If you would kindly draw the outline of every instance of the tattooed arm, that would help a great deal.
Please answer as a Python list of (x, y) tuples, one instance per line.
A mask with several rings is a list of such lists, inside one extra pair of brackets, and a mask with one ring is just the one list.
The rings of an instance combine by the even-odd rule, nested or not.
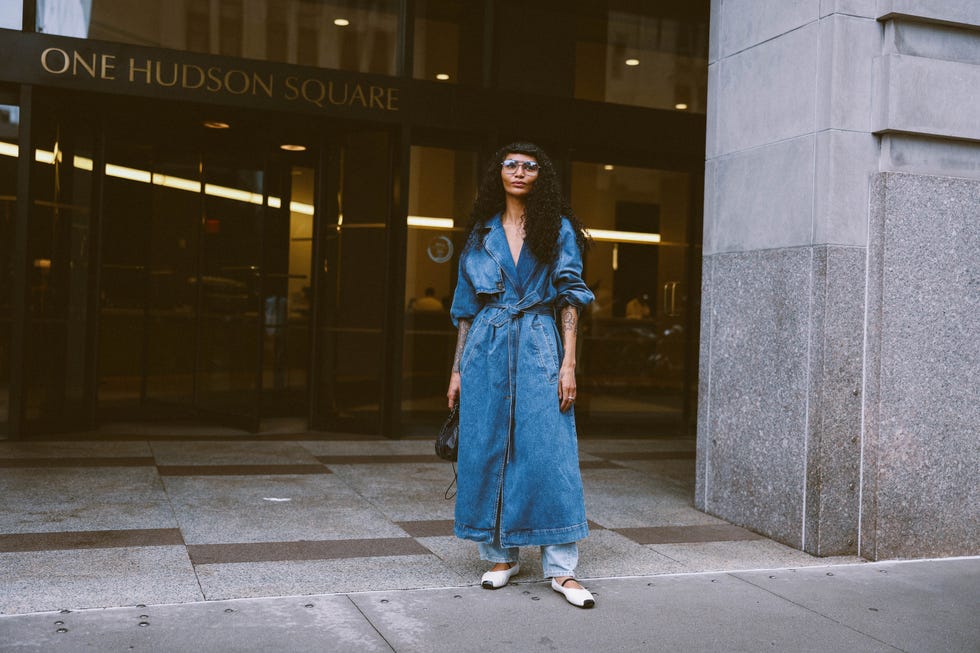
[(459, 397), (461, 380), (460, 373), (460, 366), (462, 355), (471, 325), (471, 321), (460, 319), (458, 322), (458, 328), (457, 343), (453, 362), (449, 387), (447, 393), (448, 407), (452, 409)]
[(576, 381), (575, 377), (577, 332), (579, 316), (578, 309), (571, 305), (566, 305), (560, 310), (561, 334), (564, 347), (564, 354), (559, 374), (558, 393), (561, 411), (565, 411), (572, 406), (576, 395)]

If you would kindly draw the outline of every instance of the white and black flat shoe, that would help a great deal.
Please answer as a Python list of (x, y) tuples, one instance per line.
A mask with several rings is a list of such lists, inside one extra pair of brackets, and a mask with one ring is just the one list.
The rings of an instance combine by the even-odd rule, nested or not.
[(484, 589), (497, 589), (507, 585), (511, 577), (515, 576), (520, 570), (520, 563), (514, 563), (509, 569), (498, 571), (488, 571), (482, 575), (481, 584)]
[(586, 589), (565, 587), (564, 584), (576, 579), (570, 577), (560, 584), (553, 577), (551, 581), (551, 586), (553, 590), (564, 595), (567, 601), (573, 605), (583, 608), (591, 608), (596, 604), (593, 595)]

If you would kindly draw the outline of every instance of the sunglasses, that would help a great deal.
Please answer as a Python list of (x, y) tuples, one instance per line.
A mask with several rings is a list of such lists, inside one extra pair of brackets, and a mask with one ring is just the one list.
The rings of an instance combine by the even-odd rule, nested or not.
[(522, 168), (526, 174), (536, 174), (539, 170), (540, 166), (537, 162), (531, 161), (520, 161), (512, 159), (509, 159), (502, 161), (501, 166), (505, 173), (509, 175), (515, 174), (519, 168)]

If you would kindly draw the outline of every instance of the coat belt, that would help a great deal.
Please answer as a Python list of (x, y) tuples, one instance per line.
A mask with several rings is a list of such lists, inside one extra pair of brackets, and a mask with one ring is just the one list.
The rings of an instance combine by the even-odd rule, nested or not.
[(490, 319), (489, 323), (496, 327), (503, 326), (507, 321), (517, 319), (526, 314), (553, 315), (553, 307), (550, 305), (522, 301), (514, 305), (499, 303), (490, 303), (485, 305), (485, 308), (499, 309), (499, 314)]

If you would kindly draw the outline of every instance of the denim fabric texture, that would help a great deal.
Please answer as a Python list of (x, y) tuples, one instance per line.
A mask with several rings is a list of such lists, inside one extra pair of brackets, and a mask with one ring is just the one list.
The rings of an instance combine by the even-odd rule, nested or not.
[(588, 534), (578, 454), (574, 409), (560, 412), (557, 381), (563, 346), (555, 319), (555, 311), (568, 304), (582, 309), (594, 299), (582, 276), (582, 259), (571, 223), (562, 219), (559, 254), (550, 266), (536, 260), (524, 284), (520, 282), (499, 215), (488, 221), (463, 251), (451, 314), (455, 325), (460, 319), (473, 320), (461, 359), (460, 424), (455, 536), (483, 543), (494, 543), (499, 516), (499, 542), (501, 547), (564, 544), (577, 541)]
[[(578, 550), (576, 541), (571, 543), (548, 545), (541, 546), (541, 560), (544, 576), (549, 578), (560, 577), (574, 577), (578, 559)], [(494, 543), (478, 543), (480, 559), (495, 563), (516, 563), (519, 559), (519, 547), (502, 548)]]

